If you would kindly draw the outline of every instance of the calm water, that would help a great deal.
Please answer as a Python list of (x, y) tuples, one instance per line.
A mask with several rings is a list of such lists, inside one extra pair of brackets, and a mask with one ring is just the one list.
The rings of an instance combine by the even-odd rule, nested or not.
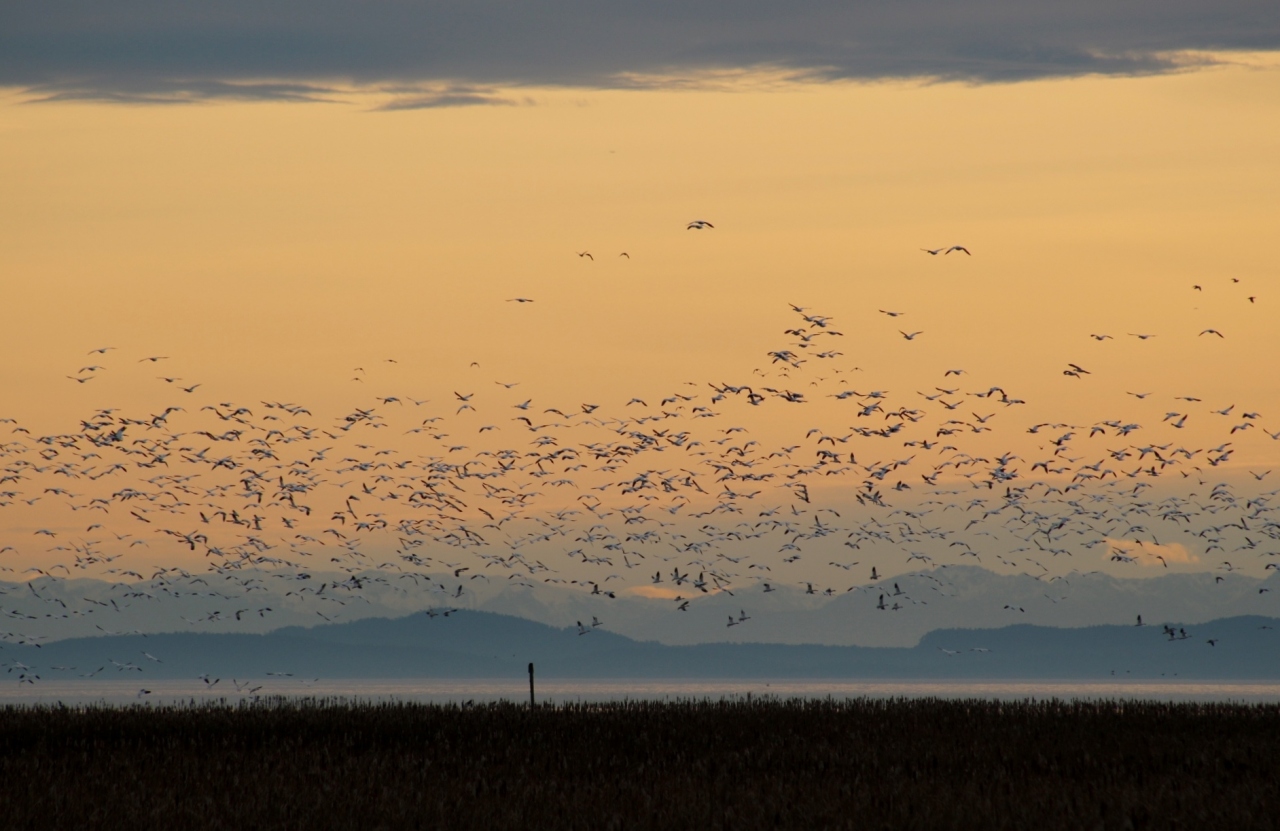
[[(815, 680), (747, 681), (729, 680), (557, 680), (537, 683), (539, 702), (611, 701), (629, 699), (656, 700), (755, 697), (858, 698), (928, 697), (1005, 699), (1139, 699), (1144, 700), (1267, 703), (1280, 702), (1280, 684), (1272, 682), (1127, 682), (856, 682)], [(225, 699), (231, 701), (263, 696), (338, 698), (362, 701), (465, 702), (528, 701), (528, 681), (508, 680), (303, 680), (275, 677), (234, 682), (227, 678), (210, 687), (198, 680), (114, 681), (61, 681), (0, 685), (0, 704), (168, 703)]]

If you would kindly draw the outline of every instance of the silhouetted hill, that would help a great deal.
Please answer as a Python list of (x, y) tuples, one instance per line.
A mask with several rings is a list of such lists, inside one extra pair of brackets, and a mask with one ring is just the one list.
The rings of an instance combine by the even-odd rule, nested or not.
[(493, 678), (522, 676), (533, 661), (542, 677), (692, 678), (995, 679), (999, 678), (1082, 679), (1111, 677), (1213, 679), (1280, 679), (1280, 619), (1238, 616), (1186, 628), (1186, 636), (1170, 640), (1161, 626), (1099, 626), (1072, 630), (1022, 625), (993, 629), (951, 629), (932, 632), (913, 648), (838, 647), (817, 645), (726, 643), (674, 646), (637, 641), (596, 628), (581, 636), (575, 628), (559, 629), (520, 618), (465, 610), (431, 617), (421, 613), (398, 619), (374, 618), (310, 628), (290, 627), (263, 634), (178, 633), (70, 639), (36, 647), (18, 647), (8, 654), (44, 678), (105, 677), (264, 677), (273, 673), (332, 678)]
[[(10, 620), (3, 641), (52, 640), (101, 635), (171, 632), (263, 633), (289, 626), (309, 626), (321, 619), (346, 623), (369, 618), (398, 618), (433, 608), (450, 607), (512, 615), (559, 628), (598, 617), (609, 630), (636, 640), (682, 646), (718, 642), (910, 647), (931, 631), (960, 627), (999, 628), (1016, 622), (1059, 628), (1132, 623), (1140, 613), (1147, 621), (1193, 624), (1242, 615), (1280, 616), (1280, 571), (1262, 580), (1238, 574), (1205, 572), (1122, 579), (1099, 573), (1072, 574), (1052, 580), (967, 566), (947, 566), (894, 576), (826, 594), (783, 582), (745, 584), (729, 592), (705, 593), (690, 589), (688, 611), (677, 612), (673, 599), (623, 593), (614, 598), (556, 584), (507, 585), (506, 581), (469, 580), (462, 597), (447, 596), (369, 571), (358, 576), (312, 571), (304, 585), (326, 587), (325, 594), (298, 591), (300, 580), (288, 573), (257, 570), (238, 572), (235, 580), (201, 574), (166, 578), (164, 585), (40, 577), (29, 582), (0, 582), (0, 603)], [(726, 619), (746, 613), (751, 619), (743, 626), (726, 627)], [(253, 585), (251, 593), (241, 593), (239, 580)], [(441, 585), (453, 581), (452, 575), (437, 575)]]

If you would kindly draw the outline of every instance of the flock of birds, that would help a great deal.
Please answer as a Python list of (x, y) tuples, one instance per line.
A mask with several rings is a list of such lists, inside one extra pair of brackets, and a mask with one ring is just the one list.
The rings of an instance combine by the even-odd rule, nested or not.
[[(945, 593), (945, 566), (964, 563), (1033, 576), (1062, 591), (1077, 568), (1199, 561), (1209, 590), (1229, 571), (1264, 577), (1280, 567), (1280, 523), (1274, 491), (1259, 491), (1271, 471), (1241, 470), (1231, 462), (1238, 441), (1257, 433), (1280, 441), (1252, 408), (1208, 404), (1188, 394), (1167, 410), (1146, 392), (1129, 393), (1147, 412), (1084, 423), (1024, 423), (1016, 390), (966, 383), (967, 370), (941, 366), (933, 389), (894, 392), (865, 385), (865, 371), (845, 365), (836, 318), (793, 304), (784, 337), (749, 378), (681, 383), (663, 396), (639, 394), (618, 402), (543, 402), (518, 382), (482, 377), (477, 365), (475, 386), (418, 399), (394, 390), (332, 416), (289, 401), (230, 401), (167, 371), (156, 377), (177, 399), (158, 412), (94, 409), (70, 432), (52, 433), (0, 418), (0, 508), (10, 512), (0, 567), (14, 575), (8, 589), (45, 604), (38, 615), (4, 602), (11, 643), (39, 643), (42, 619), (81, 619), (90, 633), (122, 606), (187, 593), (225, 598), (227, 606), (191, 624), (270, 618), (274, 610), (254, 602), (254, 593), (273, 583), (325, 620), (349, 619), (360, 592), (375, 584), (420, 597), (423, 608), (463, 605), (478, 581), (524, 587), (551, 584), (609, 599), (629, 591), (660, 599), (677, 615), (710, 595), (731, 594), (742, 608), (726, 625), (747, 626), (753, 596), (788, 585), (825, 598), (856, 591), (884, 614), (904, 613), (929, 599), (905, 592), (887, 575), (914, 569)], [(67, 378), (81, 386), (124, 365), (166, 368), (177, 361), (165, 355), (126, 356), (104, 345)], [(47, 586), (76, 577), (110, 580), (119, 596), (73, 603), (50, 597)], [(1193, 444), (1180, 438), (1194, 412), (1202, 428)], [(1061, 373), (1081, 381), (1092, 372), (1072, 362)], [(933, 256), (972, 252), (954, 245), (922, 250)], [(817, 408), (826, 426), (795, 426)], [(9, 665), (22, 681), (39, 678), (31, 667)], [(584, 636), (605, 623), (595, 617), (575, 630)], [(923, 332), (896, 330), (908, 342)], [(688, 230), (715, 228), (699, 219)], [(892, 321), (905, 313), (880, 309)], [(1001, 439), (1008, 449), (984, 450)]]

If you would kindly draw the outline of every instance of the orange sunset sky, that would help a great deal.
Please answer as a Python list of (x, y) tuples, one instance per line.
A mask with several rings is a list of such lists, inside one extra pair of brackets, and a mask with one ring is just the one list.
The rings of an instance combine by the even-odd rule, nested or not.
[[(252, 82), (298, 85), (299, 93), (263, 92), (232, 71), (181, 63), (165, 73), (13, 53), (0, 66), (0, 418), (0, 442), (72, 432), (99, 407), (136, 415), (274, 400), (302, 404), (324, 421), (375, 403), (404, 423), (384, 443), (414, 450), (408, 430), (430, 413), (451, 422), (471, 449), (500, 445), (520, 402), (566, 409), (590, 402), (617, 416), (682, 389), (751, 382), (811, 390), (806, 406), (727, 404), (714, 428), (743, 423), (764, 446), (798, 444), (813, 428), (834, 434), (855, 423), (837, 389), (890, 390), (895, 406), (922, 405), (935, 388), (1002, 389), (1026, 402), (1016, 409), (974, 399), (956, 411), (967, 419), (996, 413), (992, 431), (965, 440), (967, 453), (1021, 453), (1027, 466), (1054, 451), (1030, 425), (1142, 422), (1149, 443), (1174, 438), (1201, 450), (1230, 440), (1234, 454), (1213, 474), (1259, 493), (1276, 481), (1262, 472), (1280, 464), (1280, 259), (1280, 62), (1268, 45), (1172, 41), (1146, 63), (1065, 70), (865, 70), (818, 71), (776, 58), (681, 67), (659, 58), (581, 56), (585, 70), (551, 61), (482, 71), (461, 58), (456, 66), (353, 71), (291, 64), (253, 70)], [(0, 544), (14, 545), (10, 566), (51, 561), (36, 528), (74, 535), (82, 523), (53, 496), (0, 511)], [(781, 376), (769, 353), (788, 346), (793, 304), (834, 321), (840, 355)], [(853, 450), (860, 461), (909, 455), (899, 443)], [(3, 42), (37, 49), (36, 21)], [(827, 481), (813, 486), (836, 506), (848, 498)], [(1183, 433), (1170, 433), (1168, 413), (1189, 416)], [(921, 250), (954, 245), (971, 251), (932, 256)], [(214, 84), (246, 84), (244, 92), (206, 92)], [(1257, 414), (1248, 430), (1230, 432), (1246, 411)], [(128, 515), (115, 510), (103, 524), (126, 528)], [(478, 412), (455, 412), (466, 394)]]

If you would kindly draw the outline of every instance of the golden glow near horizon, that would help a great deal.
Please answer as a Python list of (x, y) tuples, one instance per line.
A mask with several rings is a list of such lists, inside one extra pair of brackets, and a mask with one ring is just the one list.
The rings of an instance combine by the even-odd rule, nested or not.
[[(1165, 76), (1038, 81), (1010, 85), (766, 84), (674, 91), (510, 90), (516, 105), (377, 112), (360, 95), (339, 103), (122, 106), (82, 103), (0, 103), (0, 304), (0, 413), (40, 435), (71, 431), (100, 406), (135, 413), (267, 400), (299, 403), (329, 419), (384, 396), (432, 400), (432, 412), (456, 419), (454, 393), (479, 393), (502, 430), (525, 397), (548, 407), (599, 403), (617, 417), (632, 396), (659, 399), (688, 383), (747, 384), (789, 340), (793, 303), (834, 319), (842, 356), (786, 382), (824, 390), (808, 408), (738, 408), (714, 427), (751, 417), (754, 437), (777, 444), (798, 443), (810, 428), (847, 433), (850, 407), (830, 397), (838, 368), (855, 390), (891, 390), (895, 406), (921, 405), (934, 387), (1003, 388), (1028, 403), (1015, 411), (971, 398), (956, 413), (965, 420), (998, 412), (991, 432), (966, 438), (965, 450), (1042, 459), (1043, 437), (1025, 433), (1032, 423), (1141, 422), (1154, 435), (1179, 396), (1197, 397), (1185, 433), (1198, 449), (1234, 441), (1229, 470), (1242, 481), (1280, 462), (1280, 385), (1273, 364), (1280, 351), (1275, 230), (1280, 214), (1280, 71), (1269, 57), (1246, 56), (1229, 65)], [(39, 522), (81, 523), (53, 513), (56, 494), (0, 515), (0, 542), (20, 549), (11, 566), (59, 561), (31, 537)], [(897, 442), (858, 449), (859, 462), (910, 456)], [(1231, 435), (1233, 420), (1210, 411), (1259, 412), (1256, 428)], [(1167, 548), (1169, 564), (1207, 568), (1184, 549)], [(964, 244), (973, 255), (930, 256), (919, 249)], [(711, 220), (715, 229), (686, 231), (693, 219)], [(1083, 378), (1062, 375), (1072, 363), (1090, 370)]]

